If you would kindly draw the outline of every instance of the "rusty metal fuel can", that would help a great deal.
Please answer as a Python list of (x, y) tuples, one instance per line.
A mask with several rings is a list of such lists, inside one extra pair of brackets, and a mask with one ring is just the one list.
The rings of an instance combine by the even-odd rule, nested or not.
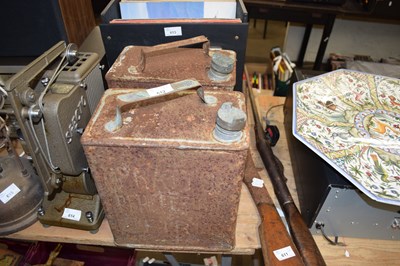
[[(121, 246), (167, 250), (226, 251), (234, 248), (237, 213), (244, 170), (249, 144), (249, 127), (246, 120), (244, 96), (241, 92), (199, 89), (183, 95), (176, 92), (182, 84), (178, 82), (138, 92), (134, 89), (110, 89), (106, 91), (81, 140), (116, 243)], [(196, 81), (188, 80), (190, 87)]]
[[(106, 78), (109, 88), (150, 88), (186, 79), (193, 78), (199, 81), (205, 89), (216, 89), (233, 90), (236, 82), (236, 54), (234, 51), (221, 49), (210, 49), (210, 41), (204, 36), (199, 36), (194, 38), (152, 46), (129, 46), (125, 47), (107, 73)], [(196, 44), (202, 44), (202, 48), (186, 48), (184, 47)]]

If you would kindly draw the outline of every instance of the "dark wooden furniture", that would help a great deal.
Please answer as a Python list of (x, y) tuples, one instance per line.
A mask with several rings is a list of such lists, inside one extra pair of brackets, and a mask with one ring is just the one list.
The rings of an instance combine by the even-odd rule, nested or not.
[(0, 28), (2, 33), (3, 39), (0, 43), (0, 57), (29, 57), (33, 58), (40, 55), (58, 42), (62, 40), (75, 43), (79, 46), (96, 25), (91, 0), (44, 0), (40, 1), (18, 0), (16, 1), (6, 1), (2, 2), (2, 15), (0, 18)]
[[(227, 23), (217, 22), (213, 23), (195, 22), (174, 22), (168, 23), (164, 22), (156, 23), (129, 23), (131, 24), (111, 23), (115, 19), (121, 19), (119, 4), (120, 0), (111, 0), (109, 4), (102, 12), (102, 21), (100, 28), (106, 53), (106, 55), (109, 66), (113, 64), (124, 47), (130, 45), (149, 46), (196, 37), (200, 35), (204, 35), (210, 40), (211, 46), (235, 51), (237, 55), (236, 72), (236, 81), (235, 90), (242, 91), (242, 82), (241, 78), (244, 70), (244, 66), (248, 25), (247, 11), (242, 0), (237, 0), (236, 17), (242, 22), (234, 23)], [(164, 29), (167, 27), (180, 27), (182, 34), (178, 36), (166, 36)]]
[[(299, 67), (303, 66), (304, 58), (311, 32), (313, 25), (323, 25), (323, 32), (313, 68), (315, 70), (320, 70), (325, 52), (336, 17), (339, 16), (347, 18), (351, 18), (372, 19), (399, 20), (400, 17), (382, 17), (382, 13), (373, 13), (374, 9), (370, 10), (365, 9), (357, 0), (347, 0), (345, 4), (341, 5), (331, 5), (324, 3), (301, 3), (282, 0), (243, 0), (248, 12), (249, 18), (271, 20), (287, 21), (291, 22), (304, 23), (306, 27), (301, 46), (296, 62)], [(389, 3), (391, 9), (398, 9), (399, 3)], [(378, 1), (376, 8), (381, 7), (382, 3)], [(385, 2), (396, 2), (394, 1), (382, 1)]]

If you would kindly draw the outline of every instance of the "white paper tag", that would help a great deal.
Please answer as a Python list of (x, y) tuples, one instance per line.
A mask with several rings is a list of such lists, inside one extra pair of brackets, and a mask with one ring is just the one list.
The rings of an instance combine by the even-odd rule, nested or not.
[(210, 256), (212, 257), (206, 258), (203, 259), (204, 263), (205, 266), (218, 266), (218, 262), (216, 257), (214, 256)]
[(171, 36), (182, 36), (182, 28), (179, 26), (175, 27), (168, 27), (164, 28), (165, 35), (166, 37)]
[(10, 185), (0, 193), (0, 200), (5, 204), (9, 201), (21, 191), (13, 182), (11, 185)]
[(67, 208), (65, 208), (63, 213), (62, 218), (76, 221), (80, 221), (81, 215), (81, 211), (79, 210)]
[(273, 252), (277, 259), (280, 261), (291, 258), (292, 257), (296, 256), (291, 246), (288, 246), (274, 251)]
[(345, 250), (345, 257), (350, 257), (350, 254), (348, 250)]
[(262, 188), (264, 184), (264, 181), (262, 179), (256, 178), (254, 177), (252, 180), (252, 186)]
[(173, 91), (173, 89), (171, 85), (169, 84), (168, 84), (158, 87), (146, 90), (149, 95), (151, 96), (155, 96), (160, 95)]

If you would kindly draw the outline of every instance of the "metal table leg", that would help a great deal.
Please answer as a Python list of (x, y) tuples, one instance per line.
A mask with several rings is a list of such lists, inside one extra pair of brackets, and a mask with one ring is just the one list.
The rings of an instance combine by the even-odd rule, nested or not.
[(166, 258), (171, 265), (172, 266), (180, 266), (176, 259), (175, 258), (171, 253), (163, 253)]
[(322, 61), (324, 56), (327, 45), (332, 31), (335, 19), (336, 16), (332, 14), (328, 15), (327, 21), (324, 25), (324, 28), (321, 40), (317, 54), (314, 65), (313, 70), (320, 70), (322, 65)]
[(300, 67), (301, 68), (303, 66), (304, 60), (305, 55), (309, 40), (313, 25), (311, 24), (307, 24), (306, 27), (301, 46), (296, 63), (298, 67)]
[(231, 266), (232, 260), (232, 256), (230, 255), (222, 255), (221, 264), (221, 266)]

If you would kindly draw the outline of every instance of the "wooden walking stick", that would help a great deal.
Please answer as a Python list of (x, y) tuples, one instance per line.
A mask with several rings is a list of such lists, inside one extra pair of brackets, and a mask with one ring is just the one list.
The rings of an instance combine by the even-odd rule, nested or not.
[(275, 157), (269, 142), (265, 139), (262, 126), (256, 108), (254, 96), (251, 87), (247, 90), (249, 96), (253, 112), (255, 127), (254, 125), (256, 144), (257, 148), (272, 183), (278, 201), (285, 215), (293, 241), (296, 246), (305, 265), (315, 266), (316, 265), (326, 265), (324, 260), (314, 239), (304, 221), (299, 211), (294, 202), (286, 183), (286, 179), (283, 172), (279, 159)]
[(256, 169), (251, 155), (249, 154), (247, 159), (245, 172), (244, 181), (248, 188), (255, 203), (261, 218), (261, 223), (259, 227), (259, 233), (265, 265), (276, 266), (274, 265), (291, 266), (304, 265), (297, 249), (288, 233), (288, 232), (279, 214), (276, 209), (275, 205), (268, 192), (265, 186), (257, 187), (252, 185), (253, 178), (260, 178), (257, 169)]

